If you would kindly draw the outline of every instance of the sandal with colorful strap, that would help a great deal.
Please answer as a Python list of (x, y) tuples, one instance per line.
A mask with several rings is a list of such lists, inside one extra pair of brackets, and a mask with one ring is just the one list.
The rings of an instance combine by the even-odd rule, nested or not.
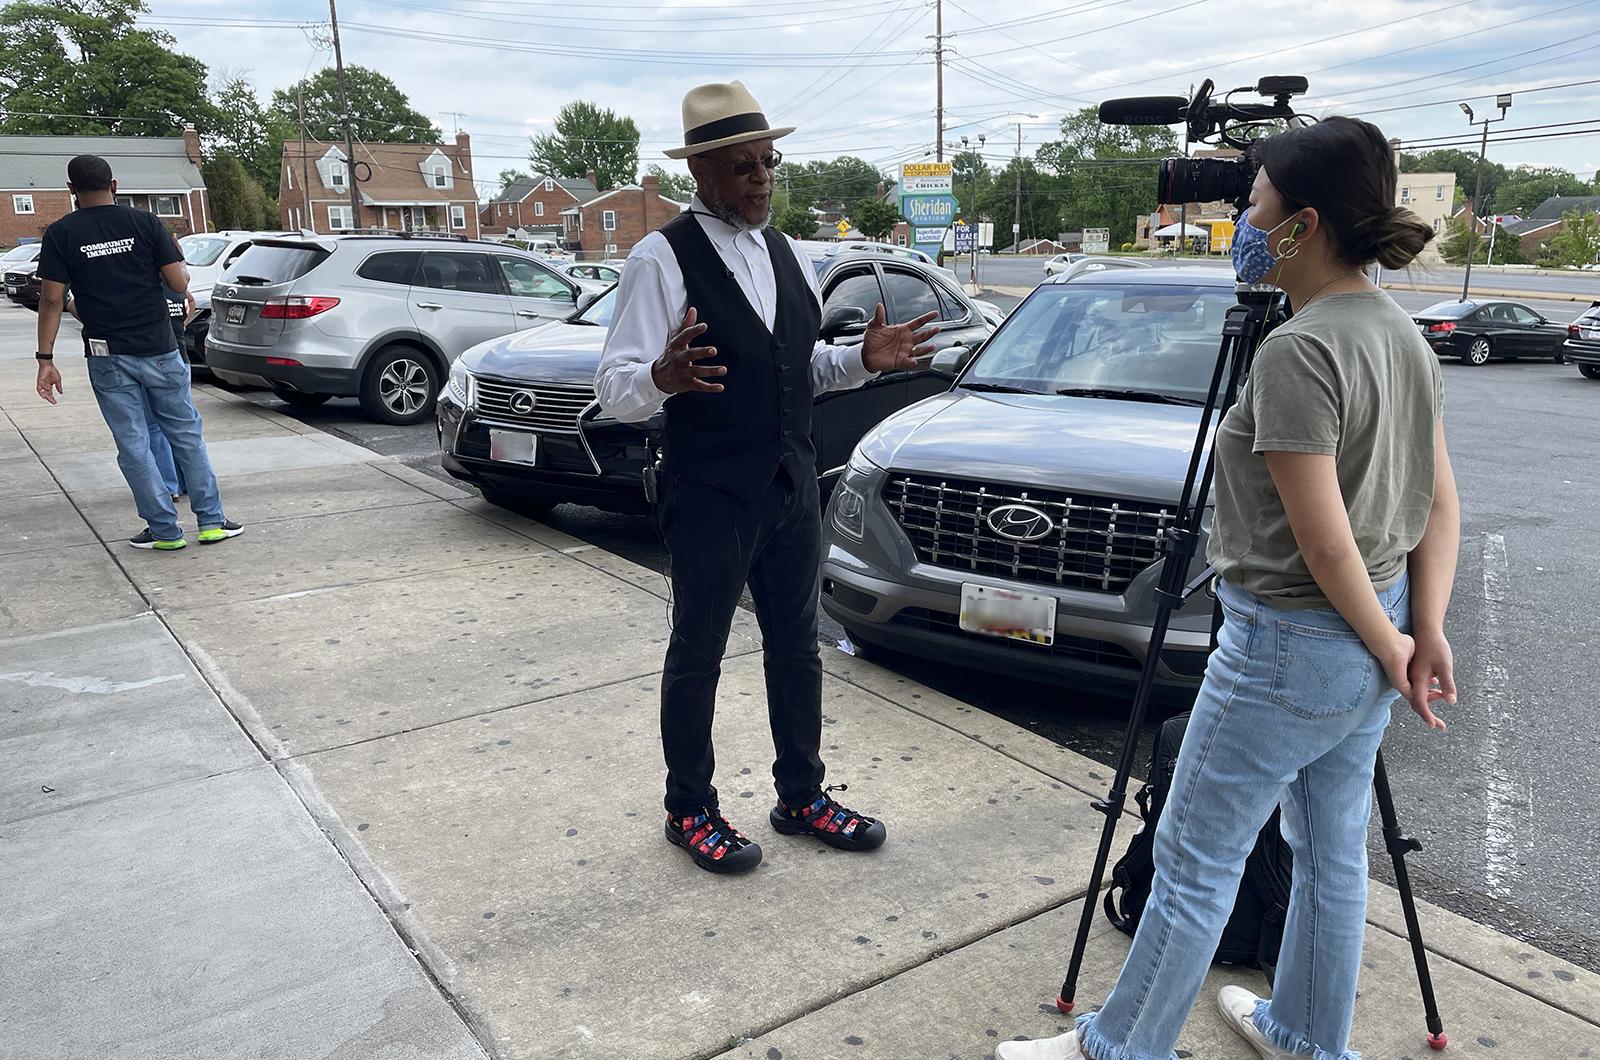
[(735, 873), (753, 870), (762, 860), (762, 848), (732, 827), (715, 807), (706, 807), (693, 814), (670, 814), (665, 823), (665, 833), (670, 842), (687, 850), (697, 867), (716, 873)]
[(774, 830), (786, 835), (808, 834), (837, 849), (859, 852), (872, 850), (882, 846), (886, 838), (886, 829), (882, 823), (839, 804), (828, 795), (835, 790), (847, 790), (847, 784), (829, 786), (809, 804), (792, 810), (780, 800), (769, 815)]

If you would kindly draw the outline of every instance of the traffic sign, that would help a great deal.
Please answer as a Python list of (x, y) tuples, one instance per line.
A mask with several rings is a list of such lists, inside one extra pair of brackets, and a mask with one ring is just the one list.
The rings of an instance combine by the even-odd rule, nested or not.
[(846, 237), (851, 227), (850, 222), (846, 219), (842, 219), (835, 224), (836, 230), (840, 238)]

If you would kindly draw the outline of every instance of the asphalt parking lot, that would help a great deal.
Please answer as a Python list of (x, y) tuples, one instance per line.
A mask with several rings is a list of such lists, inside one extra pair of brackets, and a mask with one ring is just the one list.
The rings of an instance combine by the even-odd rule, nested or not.
[[(1600, 483), (1592, 471), (1600, 437), (1600, 384), (1582, 379), (1573, 368), (1549, 363), (1501, 363), (1473, 369), (1453, 362), (1444, 365), (1448, 428), (1465, 508), (1460, 569), (1450, 623), (1463, 699), (1443, 737), (1429, 733), (1408, 714), (1396, 717), (1386, 752), (1403, 821), (1427, 847), (1411, 861), (1418, 892), (1440, 904), (1600, 972), (1600, 895), (1576, 851), (1593, 850), (1592, 798), (1600, 786), (1600, 718), (1589, 707), (1600, 681), (1594, 601), (1600, 598), (1600, 577), (1588, 546), (1600, 517)], [(899, 657), (886, 662), (908, 676), (1110, 765), (1121, 742), (1125, 704), (1121, 697), (1085, 695), (996, 675), (959, 670), (928, 660)], [(397, 428), (367, 422), (352, 401), (336, 400), (314, 409), (291, 409), (267, 392), (250, 392), (249, 399), (441, 477), (433, 425)], [(647, 520), (565, 506), (545, 520), (560, 530), (658, 570), (662, 567), (661, 549)], [(0, 308), (0, 335), (8, 345), (31, 344), (32, 314)], [(1570, 302), (1529, 303), (1553, 319), (1569, 319), (1580, 306)], [(1414, 310), (1446, 296), (1393, 291), (1401, 305)], [(1373, 843), (1374, 874), (1388, 878), (1387, 862)], [(841, 630), (824, 628), (824, 647), (836, 651)]]

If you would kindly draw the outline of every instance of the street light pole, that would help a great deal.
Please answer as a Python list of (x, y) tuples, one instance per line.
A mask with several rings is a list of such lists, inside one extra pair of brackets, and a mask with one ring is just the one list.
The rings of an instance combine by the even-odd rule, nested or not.
[(1460, 301), (1465, 302), (1469, 296), (1471, 274), (1481, 203), (1483, 170), (1486, 158), (1489, 125), (1493, 122), (1503, 120), (1512, 102), (1511, 93), (1497, 95), (1496, 103), (1500, 110), (1499, 118), (1485, 118), (1475, 123), (1473, 109), (1464, 102), (1459, 104), (1470, 124), (1482, 124), (1482, 134), (1479, 159), (1477, 164), (1473, 197), (1471, 203), (1464, 278)]
[(352, 228), (360, 228), (359, 197), (356, 178), (350, 115), (347, 97), (345, 76), (337, 17), (336, 0), (329, 0), (331, 29), (335, 56), (340, 105), (346, 150), (346, 176), (352, 213), (351, 220)]
[(1017, 122), (1017, 142), (1015, 162), (1015, 200), (1013, 222), (1013, 231), (1014, 241), (1013, 248), (1014, 254), (1020, 255), (1020, 220), (1022, 179), (1021, 158), (1022, 136), (1022, 122)]
[(942, 8), (942, 0), (935, 0), (936, 28), (935, 39), (936, 93), (936, 162), (943, 162), (944, 142), (943, 138), (945, 126), (944, 117), (943, 71), (944, 61), (943, 53)]

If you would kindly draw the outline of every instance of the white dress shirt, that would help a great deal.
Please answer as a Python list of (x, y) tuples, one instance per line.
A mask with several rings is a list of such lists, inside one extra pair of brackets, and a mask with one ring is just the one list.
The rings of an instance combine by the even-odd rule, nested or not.
[[(594, 384), (602, 413), (622, 421), (642, 421), (656, 414), (669, 397), (654, 384), (651, 368), (681, 324), (689, 308), (685, 282), (674, 252), (661, 232), (651, 232), (631, 250), (620, 280), (611, 324)], [(709, 215), (697, 196), (690, 207), (723, 263), (731, 271), (742, 293), (770, 330), (774, 326), (777, 307), (777, 282), (766, 239), (760, 230), (739, 229)], [(836, 346), (818, 341), (811, 355), (811, 374), (814, 393), (860, 386), (874, 375), (862, 363), (860, 346)], [(783, 236), (817, 304), (822, 304), (815, 268), (796, 241)]]

